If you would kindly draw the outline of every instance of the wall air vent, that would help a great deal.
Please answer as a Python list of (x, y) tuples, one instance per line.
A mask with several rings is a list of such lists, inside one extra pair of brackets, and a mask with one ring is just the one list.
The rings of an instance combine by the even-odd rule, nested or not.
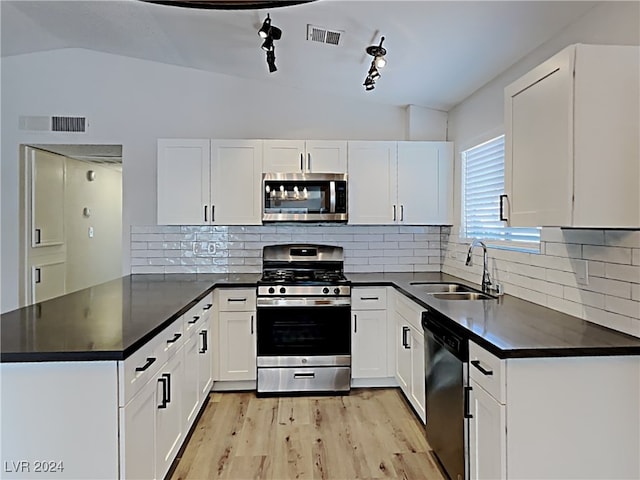
[(55, 132), (86, 132), (86, 117), (77, 117), (55, 116), (51, 117), (51, 130)]
[(19, 116), (19, 126), (20, 130), (35, 131), (64, 132), (81, 133), (85, 132), (88, 125), (86, 117), (56, 116)]
[(312, 25), (308, 23), (307, 28), (307, 40), (315, 42), (328, 44), (338, 46), (340, 41), (341, 37), (345, 32), (337, 30), (332, 30), (322, 27)]

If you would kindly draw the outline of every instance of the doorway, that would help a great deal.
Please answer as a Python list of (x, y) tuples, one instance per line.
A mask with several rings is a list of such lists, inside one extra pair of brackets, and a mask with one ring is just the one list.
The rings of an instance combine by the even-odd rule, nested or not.
[(20, 304), (26, 305), (42, 301), (121, 277), (122, 239), (122, 145), (21, 145), (20, 240)]

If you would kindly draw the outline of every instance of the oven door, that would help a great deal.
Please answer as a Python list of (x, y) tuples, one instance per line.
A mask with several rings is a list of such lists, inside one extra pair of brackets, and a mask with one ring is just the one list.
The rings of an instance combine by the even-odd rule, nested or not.
[(337, 303), (328, 298), (312, 299), (279, 299), (269, 298), (259, 299), (257, 313), (257, 352), (259, 364), (268, 366), (263, 363), (282, 365), (287, 362), (285, 357), (327, 357), (328, 362), (335, 362), (331, 357), (347, 357), (350, 364), (351, 344), (350, 318), (351, 309), (348, 297)]

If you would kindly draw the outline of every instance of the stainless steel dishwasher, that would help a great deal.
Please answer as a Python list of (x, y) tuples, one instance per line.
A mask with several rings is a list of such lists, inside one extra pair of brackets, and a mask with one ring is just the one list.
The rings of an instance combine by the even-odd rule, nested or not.
[(468, 418), (470, 418), (468, 400), (468, 341), (442, 324), (448, 320), (440, 318), (440, 313), (427, 311), (422, 314), (422, 324), (424, 331), (426, 406), (426, 434), (427, 440), (441, 465), (451, 480), (464, 480), (468, 478)]

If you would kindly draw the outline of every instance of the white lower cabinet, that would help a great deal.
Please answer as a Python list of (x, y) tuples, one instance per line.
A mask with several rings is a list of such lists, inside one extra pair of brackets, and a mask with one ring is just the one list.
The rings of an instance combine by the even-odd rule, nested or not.
[(424, 352), (424, 336), (421, 324), (421, 313), (425, 309), (396, 291), (395, 298), (395, 342), (396, 362), (395, 377), (404, 394), (420, 417), (423, 423), (426, 421), (425, 399)]
[(469, 456), (470, 480), (483, 479), (501, 479), (506, 478), (506, 459), (504, 454), (506, 438), (506, 408), (487, 392), (475, 381), (475, 380), (471, 379), (469, 383), (471, 389), (469, 397), (471, 418), (469, 425)]
[(162, 479), (168, 471), (207, 397), (212, 385), (212, 370), (211, 351), (209, 347), (210, 315), (213, 299), (210, 293), (191, 309), (120, 365), (120, 401), (121, 405), (120, 422), (120, 479)]
[(216, 291), (218, 310), (218, 375), (216, 380), (223, 381), (255, 381), (257, 376), (256, 357), (256, 289), (238, 289), (221, 289)]
[(470, 480), (519, 479), (623, 479), (640, 478), (640, 464), (638, 457), (640, 446), (640, 358), (631, 356), (601, 357), (603, 356), (499, 359), (470, 340), (469, 345), (470, 405), (469, 454)]
[(183, 415), (181, 404), (184, 381), (184, 360), (183, 351), (184, 347), (180, 347), (160, 371), (157, 379), (155, 400), (156, 414), (155, 424), (156, 432), (155, 438), (156, 448), (156, 465), (155, 470), (156, 478), (164, 478), (179, 449), (183, 435)]
[(387, 292), (386, 287), (365, 287), (361, 288), (353, 288), (351, 293), (352, 303), (352, 379), (373, 378), (381, 378), (389, 376), (388, 367), (388, 332), (387, 309)]

